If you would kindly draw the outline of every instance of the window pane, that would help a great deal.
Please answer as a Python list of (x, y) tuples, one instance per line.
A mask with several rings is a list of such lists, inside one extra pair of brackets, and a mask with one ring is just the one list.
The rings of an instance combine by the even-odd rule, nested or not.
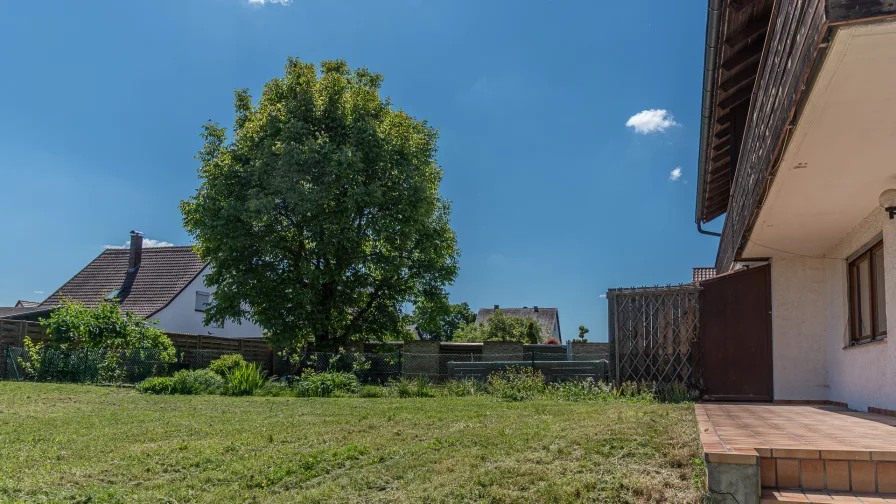
[(860, 338), (860, 316), (859, 318), (860, 310), (857, 267), (854, 263), (849, 265), (849, 278), (850, 300), (851, 304), (850, 311), (850, 323), (851, 321), (850, 336), (850, 340), (856, 340)]
[(859, 306), (858, 314), (859, 316), (859, 331), (858, 335), (861, 340), (871, 336), (871, 276), (869, 260), (867, 258), (857, 263), (857, 290)]
[(876, 329), (878, 333), (886, 332), (886, 312), (885, 291), (884, 264), (883, 249), (873, 252), (873, 265), (875, 281), (875, 289)]
[(195, 306), (195, 310), (200, 311), (205, 311), (206, 308), (209, 302), (210, 294), (206, 293), (197, 292), (196, 295)]

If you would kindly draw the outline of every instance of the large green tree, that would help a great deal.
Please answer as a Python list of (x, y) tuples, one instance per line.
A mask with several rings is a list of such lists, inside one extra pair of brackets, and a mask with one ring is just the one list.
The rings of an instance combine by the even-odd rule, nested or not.
[(263, 327), (274, 344), (295, 347), (315, 342), (318, 348), (336, 348), (355, 340), (381, 340), (403, 334), (409, 318), (402, 308), (408, 304), (433, 303), (445, 296), (444, 287), (455, 279), (458, 269), (457, 239), (449, 223), (450, 203), (438, 193), (442, 172), (436, 161), (437, 130), (396, 108), (379, 94), (383, 76), (363, 68), (352, 70), (344, 61), (325, 61), (318, 67), (290, 57), (283, 77), (268, 81), (256, 105), (246, 89), (236, 91), (233, 139), (228, 142), (225, 129), (210, 121), (204, 128), (205, 145), (199, 154), (201, 184), (195, 195), (181, 204), (185, 228), (194, 237), (199, 255), (213, 266), (205, 281), (216, 288), (214, 302), (207, 312), (207, 321), (220, 322), (247, 317)]
[(475, 322), (464, 325), (454, 335), (453, 341), (464, 342), (485, 342), (489, 341), (512, 342), (531, 344), (541, 343), (541, 327), (532, 319), (507, 316), (501, 309), (496, 309), (492, 315), (484, 322)]

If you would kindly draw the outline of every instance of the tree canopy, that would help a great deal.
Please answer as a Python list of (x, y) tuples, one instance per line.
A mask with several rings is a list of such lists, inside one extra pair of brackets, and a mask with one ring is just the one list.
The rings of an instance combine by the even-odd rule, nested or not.
[(498, 309), (484, 322), (478, 322), (470, 323), (464, 326), (454, 334), (454, 341), (463, 342), (484, 342), (488, 341), (517, 342), (529, 344), (536, 344), (541, 342), (541, 329), (537, 322), (531, 319), (507, 316), (502, 310)]
[(445, 296), (444, 288), (457, 276), (459, 251), (449, 221), (450, 203), (438, 193), (443, 172), (436, 162), (437, 130), (394, 107), (378, 94), (384, 77), (363, 68), (353, 70), (343, 61), (325, 61), (318, 67), (290, 57), (283, 76), (267, 83), (256, 105), (246, 89), (236, 91), (232, 141), (228, 141), (225, 129), (211, 121), (204, 126), (204, 146), (198, 155), (201, 184), (195, 195), (181, 204), (185, 227), (195, 240), (198, 254), (213, 266), (205, 281), (216, 288), (214, 302), (205, 313), (207, 322), (237, 321), (244, 316), (262, 326), (272, 343), (292, 348), (314, 342), (321, 348), (340, 347), (353, 340), (382, 340), (407, 334), (405, 306), (432, 303)]
[(413, 322), (420, 337), (425, 340), (451, 341), (455, 333), (462, 327), (475, 321), (476, 315), (470, 308), (469, 303), (450, 304), (441, 299), (434, 303), (422, 303), (414, 308)]

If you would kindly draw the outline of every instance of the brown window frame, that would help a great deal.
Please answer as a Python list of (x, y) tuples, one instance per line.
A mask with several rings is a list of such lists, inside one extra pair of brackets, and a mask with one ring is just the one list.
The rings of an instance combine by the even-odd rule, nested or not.
[[(878, 322), (877, 311), (877, 281), (875, 271), (875, 253), (883, 249), (883, 241), (879, 240), (853, 259), (848, 263), (849, 313), (849, 346), (885, 339), (887, 335), (886, 329), (879, 331), (877, 326)], [(870, 329), (870, 337), (857, 334), (857, 322), (861, 314), (856, 311), (857, 306), (856, 299), (859, 279), (858, 270), (859, 264), (867, 259), (870, 283), (869, 310), (871, 320)]]

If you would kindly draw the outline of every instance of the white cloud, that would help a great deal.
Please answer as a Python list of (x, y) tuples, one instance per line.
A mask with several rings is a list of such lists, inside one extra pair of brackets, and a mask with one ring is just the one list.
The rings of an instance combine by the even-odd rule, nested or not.
[(599, 297), (603, 299), (607, 298), (607, 295), (605, 294), (600, 294)]
[[(175, 245), (169, 242), (152, 239), (148, 238), (144, 238), (143, 243), (143, 248), (166, 247), (170, 247)], [(130, 248), (130, 240), (127, 240), (123, 246), (113, 245), (105, 245), (104, 248), (109, 249), (113, 249)]]
[(32, 292), (35, 294), (44, 294), (44, 291), (42, 290), (36, 290)]
[(266, 4), (277, 4), (286, 5), (290, 4), (293, 0), (248, 0), (249, 4), (256, 5), (260, 6)]
[(669, 180), (672, 181), (677, 181), (681, 178), (682, 174), (682, 170), (681, 167), (675, 167), (670, 173)]
[(661, 109), (650, 109), (639, 112), (628, 119), (626, 126), (634, 129), (637, 133), (646, 134), (656, 132), (662, 132), (670, 127), (679, 125), (667, 110)]

